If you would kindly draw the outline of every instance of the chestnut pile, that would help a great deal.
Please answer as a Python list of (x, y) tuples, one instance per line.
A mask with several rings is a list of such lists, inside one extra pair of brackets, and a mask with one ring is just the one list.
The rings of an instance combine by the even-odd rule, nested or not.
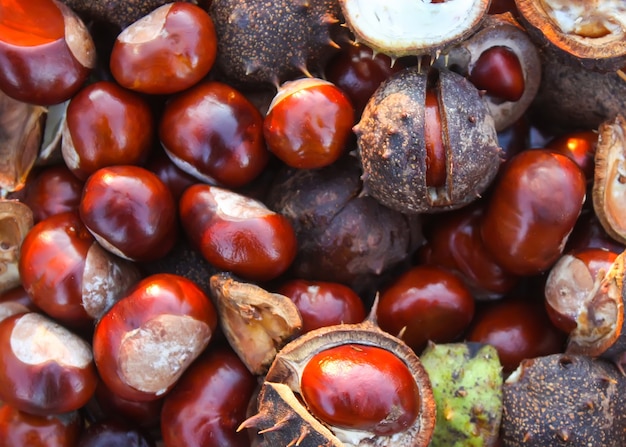
[(168, 2), (160, 0), (0, 0), (0, 447), (180, 447), (501, 447), (626, 447), (626, 333), (624, 280), (626, 263), (626, 8), (623, 0), (317, 0), (216, 0)]

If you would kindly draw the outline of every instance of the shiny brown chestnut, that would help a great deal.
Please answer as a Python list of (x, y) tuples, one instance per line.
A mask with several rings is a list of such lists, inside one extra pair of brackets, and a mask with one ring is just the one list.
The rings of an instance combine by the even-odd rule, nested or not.
[(75, 447), (84, 425), (80, 412), (74, 411), (58, 415), (47, 415), (41, 416), (25, 413), (7, 404), (1, 404), (0, 409), (0, 444), (4, 447)]
[(245, 419), (249, 403), (257, 387), (257, 381), (233, 351), (227, 348), (219, 348), (211, 350), (199, 358), (185, 373), (175, 387), (165, 398), (161, 418), (161, 433), (165, 447), (175, 447), (182, 444), (188, 447), (247, 447), (251, 444), (245, 432), (237, 432), (237, 428)]
[(297, 252), (297, 240), (292, 226), (288, 219), (270, 209), (261, 202), (226, 189), (204, 184), (197, 184), (188, 188), (183, 194), (179, 203), (179, 214), (182, 225), (188, 237), (210, 263), (219, 269), (230, 271), (245, 278), (262, 281), (273, 279), (284, 273), (291, 264)]
[(138, 165), (144, 162), (151, 148), (154, 131), (153, 117), (149, 104), (144, 98), (109, 81), (100, 81), (91, 84), (79, 91), (69, 103), (63, 127), (62, 154), (66, 165), (79, 179), (84, 180), (99, 168), (115, 165)]
[(49, 217), (36, 224), (26, 237), (22, 246), (19, 267), (22, 284), (36, 306), (52, 317), (71, 327), (78, 328), (87, 327), (103, 315), (106, 310), (139, 279), (139, 273), (135, 266), (103, 249), (89, 232), (76, 213), (69, 211)]
[(217, 328), (217, 316), (214, 306), (204, 292), (192, 281), (180, 276), (171, 274), (156, 274), (144, 278), (106, 313), (97, 324), (93, 339), (93, 355), (100, 376), (109, 389), (124, 399), (142, 401), (151, 401), (159, 399), (172, 389), (183, 373), (208, 345)]
[(90, 34), (82, 20), (65, 4), (56, 0), (31, 0), (26, 9), (21, 1), (6, 0), (0, 8), (0, 66), (4, 67), (0, 74), (0, 89), (10, 96), (20, 101), (34, 104), (45, 105), (60, 103), (72, 97), (85, 81), (95, 65), (95, 46)]
[(263, 140), (263, 119), (259, 111), (244, 95), (234, 88), (221, 82), (208, 81), (200, 83), (172, 98), (166, 104), (159, 125), (158, 133), (162, 145), (173, 162), (182, 169), (201, 181), (233, 188), (243, 186), (258, 176), (265, 167), (270, 157)]
[(568, 157), (545, 149), (522, 151), (508, 161), (494, 186), (493, 193), (489, 198), (481, 225), (481, 234), (484, 245), (495, 261), (506, 270), (516, 275), (525, 276), (533, 275), (547, 270), (557, 261), (582, 209), (586, 194), (586, 180), (580, 167)]
[(130, 165), (119, 165), (99, 169), (86, 180), (79, 208), (80, 216), (85, 225), (104, 248), (121, 257), (135, 261), (153, 260), (163, 257), (175, 244), (178, 232), (176, 206), (171, 193), (162, 181), (153, 173), (142, 167)]
[(2, 352), (0, 356), (0, 399), (18, 409), (28, 413), (44, 416), (65, 413), (79, 409), (86, 404), (93, 395), (97, 384), (97, 375), (90, 346), (84, 340), (49, 318), (38, 313), (29, 312), (13, 315), (0, 322), (0, 348)]
[(110, 58), (110, 67), (112, 75), (121, 86), (136, 91), (151, 94), (171, 94), (191, 87), (201, 80), (210, 70), (215, 60), (217, 49), (217, 38), (211, 17), (204, 9), (191, 3), (173, 2), (160, 6), (128, 26), (119, 34), (114, 42)]

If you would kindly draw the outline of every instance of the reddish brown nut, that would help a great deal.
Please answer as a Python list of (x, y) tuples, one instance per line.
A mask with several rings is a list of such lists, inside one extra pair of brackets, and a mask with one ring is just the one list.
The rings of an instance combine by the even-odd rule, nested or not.
[(84, 182), (80, 180), (63, 164), (59, 164), (45, 167), (32, 173), (27, 182), (25, 187), (24, 196), (21, 200), (30, 208), (33, 213), (34, 224), (53, 215), (68, 211), (73, 211), (77, 212), (84, 185)]
[(97, 375), (90, 346), (82, 339), (50, 319), (38, 313), (31, 312), (14, 315), (0, 322), (0, 348), (2, 352), (0, 356), (0, 399), (22, 411), (43, 416), (65, 413), (79, 409), (87, 403), (95, 391), (97, 383)]
[(209, 72), (215, 60), (217, 49), (217, 39), (212, 20), (205, 10), (191, 3), (174, 2), (160, 6), (127, 27), (118, 35), (113, 45), (110, 60), (111, 73), (118, 83), (125, 88), (149, 94), (170, 94), (189, 88), (198, 82)]
[(157, 400), (171, 390), (185, 370), (206, 347), (211, 339), (217, 326), (217, 316), (211, 301), (194, 282), (180, 276), (169, 274), (156, 274), (143, 279), (103, 316), (96, 327), (93, 340), (94, 359), (101, 378), (112, 391), (125, 399), (143, 401)]
[(354, 324), (362, 322), (366, 316), (364, 303), (354, 290), (342, 284), (325, 281), (315, 281), (299, 279), (293, 279), (284, 283), (278, 288), (277, 292), (290, 298), (296, 305), (302, 317), (302, 334), (323, 327), (344, 323), (349, 324)]
[(568, 132), (567, 133), (551, 140), (546, 144), (546, 148), (556, 151), (571, 158), (580, 166), (584, 173), (588, 183), (592, 182), (594, 177), (595, 161), (594, 162), (598, 141), (598, 132), (590, 130)]
[(286, 271), (295, 257), (297, 245), (295, 233), (289, 221), (283, 216), (267, 208), (263, 203), (226, 189), (204, 184), (197, 184), (188, 188), (183, 194), (179, 203), (180, 219), (187, 235), (208, 261), (219, 269), (229, 271), (248, 279), (264, 281), (275, 278)]
[(327, 81), (316, 78), (303, 78), (282, 84), (270, 105), (264, 120), (264, 134), (269, 150), (290, 167), (305, 169), (316, 169), (331, 164), (346, 152), (354, 121), (354, 110), (349, 100), (339, 88)]
[(32, 0), (26, 9), (21, 1), (3, 1), (0, 17), (0, 64), (3, 68), (0, 74), (0, 90), (17, 100), (34, 104), (45, 105), (60, 103), (70, 98), (82, 86), (95, 64), (95, 46), (90, 34), (81, 19), (65, 4), (56, 0)]
[(211, 81), (200, 83), (168, 101), (163, 112), (159, 126), (159, 138), (168, 155), (177, 166), (204, 182), (235, 188), (247, 184), (261, 173), (269, 160), (269, 154), (263, 140), (263, 118), (254, 105), (239, 91), (223, 83)]
[(86, 182), (79, 208), (80, 217), (88, 229), (104, 248), (121, 257), (135, 261), (153, 260), (163, 257), (175, 244), (178, 232), (178, 224), (176, 218), (176, 206), (171, 193), (162, 181), (153, 173), (141, 167), (128, 165), (121, 165), (98, 169)]
[(424, 265), (411, 268), (395, 279), (382, 291), (376, 311), (379, 324), (382, 329), (401, 339), (411, 347), (418, 354), (425, 348), (428, 341), (443, 343), (455, 341), (467, 328), (473, 319), (475, 303), (470, 291), (460, 278), (450, 271), (442, 267)]
[(29, 232), (22, 245), (19, 269), (23, 286), (31, 297), (36, 306), (52, 317), (71, 327), (82, 328), (90, 325), (104, 314), (122, 294), (139, 279), (139, 273), (133, 265), (103, 249), (92, 236), (75, 212), (66, 212), (49, 217), (40, 222)]
[(79, 179), (83, 180), (100, 168), (115, 165), (138, 165), (144, 162), (151, 148), (154, 131), (153, 117), (148, 103), (141, 97), (109, 81), (100, 81), (89, 85), (78, 92), (69, 103), (63, 128), (62, 155), (67, 166)]
[(531, 297), (524, 297), (515, 295), (506, 297), (501, 300), (490, 302), (477, 314), (467, 335), (468, 340), (492, 345), (496, 348), (505, 373), (509, 373), (515, 370), (522, 360), (562, 352), (566, 335), (553, 326), (541, 301), (533, 301)]
[(488, 201), (481, 226), (481, 234), (485, 247), (496, 262), (506, 270), (517, 275), (533, 275), (547, 270), (558, 260), (580, 213), (586, 194), (586, 180), (582, 171), (576, 163), (567, 157), (549, 150), (531, 150), (519, 153), (506, 164)]
[(18, 410), (10, 405), (4, 404), (0, 406), (0, 442), (3, 447), (25, 446), (32, 447), (75, 447), (84, 425), (83, 419), (78, 411), (74, 411), (59, 415), (45, 415), (41, 416), (29, 414)]
[(174, 447), (182, 445), (189, 447), (249, 447), (250, 442), (245, 432), (237, 432), (237, 428), (245, 420), (247, 408), (257, 386), (257, 381), (237, 356), (230, 349), (220, 348), (211, 351), (202, 356), (192, 365), (172, 391), (166, 396), (161, 415), (161, 433), (165, 447)]

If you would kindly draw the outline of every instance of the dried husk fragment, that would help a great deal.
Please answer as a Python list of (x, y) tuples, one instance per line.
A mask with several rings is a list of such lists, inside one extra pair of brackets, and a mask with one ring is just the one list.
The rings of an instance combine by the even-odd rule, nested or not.
[(8, 200), (2, 199), (0, 202), (0, 293), (18, 286), (21, 284), (18, 266), (21, 246), (24, 238), (33, 225), (33, 214), (31, 210), (27, 205), (15, 200)]
[(11, 192), (22, 188), (28, 175), (36, 161), (38, 156), (43, 134), (43, 127), (47, 111), (44, 107), (25, 103), (11, 98), (0, 91), (0, 186), (5, 192)]
[(230, 345), (250, 371), (256, 375), (263, 375), (272, 363), (278, 351), (288, 342), (299, 335), (302, 327), (302, 318), (293, 301), (282, 295), (269, 292), (255, 284), (240, 282), (228, 273), (219, 273), (212, 276), (210, 280), (210, 288), (219, 316), (221, 327)]
[(590, 70), (609, 72), (615, 72), (626, 64), (626, 4), (621, 0), (515, 0), (516, 5), (522, 22), (535, 42), (553, 57), (557, 58), (570, 65), (578, 65)]
[(599, 134), (595, 157), (595, 164), (593, 188), (592, 193), (594, 210), (602, 226), (609, 235), (622, 244), (626, 243), (626, 204), (624, 200), (626, 196), (626, 118), (622, 115), (618, 115), (615, 119), (601, 124), (598, 130)]

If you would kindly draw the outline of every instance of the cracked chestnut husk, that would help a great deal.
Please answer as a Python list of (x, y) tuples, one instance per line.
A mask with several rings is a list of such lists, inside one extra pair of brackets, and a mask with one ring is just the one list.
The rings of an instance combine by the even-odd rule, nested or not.
[(257, 285), (240, 281), (229, 273), (218, 273), (210, 277), (210, 289), (212, 297), (219, 315), (219, 323), (224, 334), (230, 345), (251, 373), (258, 375), (264, 375), (274, 360), (277, 353), (283, 346), (300, 334), (302, 327), (302, 318), (294, 302), (287, 297), (276, 293), (271, 293)]
[(430, 442), (435, 424), (436, 414), (435, 403), (429, 378), (416, 354), (400, 340), (380, 330), (375, 321), (370, 319), (360, 324), (345, 324), (313, 330), (288, 344), (278, 354), (264, 379), (256, 404), (256, 413), (241, 424), (240, 429), (253, 429), (262, 436), (263, 446), (296, 445), (302, 447), (332, 446), (337, 447), (379, 447), (392, 445), (396, 447), (426, 447)]
[(626, 333), (624, 329), (624, 316), (623, 287), (626, 252), (617, 255), (608, 268), (599, 268), (597, 272), (593, 272), (594, 266), (585, 262), (577, 252), (563, 255), (551, 269), (545, 284), (545, 298), (548, 311), (552, 313), (552, 317), (571, 327), (568, 337), (566, 353), (609, 358), (621, 369), (626, 363)]
[(0, 293), (21, 285), (20, 273), (18, 267), (22, 243), (26, 235), (32, 227), (34, 223), (33, 214), (30, 208), (26, 205), (16, 200), (10, 200), (2, 199), (0, 202)]
[(495, 178), (501, 163), (501, 149), (498, 145), (494, 121), (479, 91), (463, 76), (444, 68), (434, 68), (424, 73), (417, 68), (409, 68), (392, 76), (378, 88), (368, 103), (359, 123), (353, 128), (357, 136), (358, 152), (362, 166), (364, 191), (386, 206), (406, 214), (429, 213), (460, 208), (479, 198)]
[[(535, 97), (539, 88), (541, 80), (541, 65), (539, 53), (534, 43), (530, 38), (525, 30), (510, 13), (496, 15), (488, 15), (482, 23), (478, 31), (465, 40), (447, 49), (444, 55), (436, 61), (434, 65), (446, 64), (452, 70), (470, 78), (476, 67), (483, 63), (488, 64), (487, 58), (496, 51), (503, 53), (506, 57), (500, 55), (499, 61), (511, 60), (506, 67), (510, 70), (507, 81), (512, 83), (516, 71), (519, 70), (521, 95), (506, 99), (490, 93), (488, 88), (484, 97), (490, 112), (494, 119), (496, 131), (500, 131), (512, 125), (525, 113)], [(491, 76), (487, 76), (487, 85), (495, 81)]]
[(347, 26), (353, 33), (356, 41), (364, 44), (378, 53), (383, 53), (395, 58), (404, 56), (437, 55), (442, 49), (467, 37), (479, 26), (486, 14), (490, 1), (486, 0), (458, 0), (436, 1), (396, 0), (391, 2), (387, 1), (357, 0), (339, 0)]
[(362, 194), (363, 185), (360, 179), (361, 172), (358, 160), (351, 156), (346, 156), (328, 166), (317, 170), (285, 169), (278, 172), (265, 200), (269, 208), (287, 217), (293, 225), (298, 243), (298, 252), (290, 268), (292, 276), (304, 279), (339, 282), (351, 286), (359, 293), (376, 288), (384, 273), (408, 259), (410, 255), (422, 242), (421, 221), (418, 216), (410, 217), (382, 205), (373, 198)]
[(569, 65), (581, 66), (589, 70), (608, 72), (616, 71), (626, 65), (626, 4), (621, 0), (515, 0), (520, 19), (533, 39), (550, 57), (554, 57)]
[(518, 369), (509, 376), (503, 387), (503, 414), (501, 431), (503, 447), (537, 447), (556, 446), (577, 447), (600, 446), (623, 447), (626, 431), (626, 414), (623, 410), (624, 395), (626, 395), (626, 378), (609, 362), (580, 355), (556, 354), (540, 358), (524, 360)]
[(593, 208), (604, 230), (614, 239), (622, 244), (626, 243), (626, 207), (624, 201), (624, 195), (626, 191), (626, 118), (622, 115), (618, 115), (615, 119), (601, 124), (598, 130), (598, 142), (596, 147), (594, 177), (592, 189)]

